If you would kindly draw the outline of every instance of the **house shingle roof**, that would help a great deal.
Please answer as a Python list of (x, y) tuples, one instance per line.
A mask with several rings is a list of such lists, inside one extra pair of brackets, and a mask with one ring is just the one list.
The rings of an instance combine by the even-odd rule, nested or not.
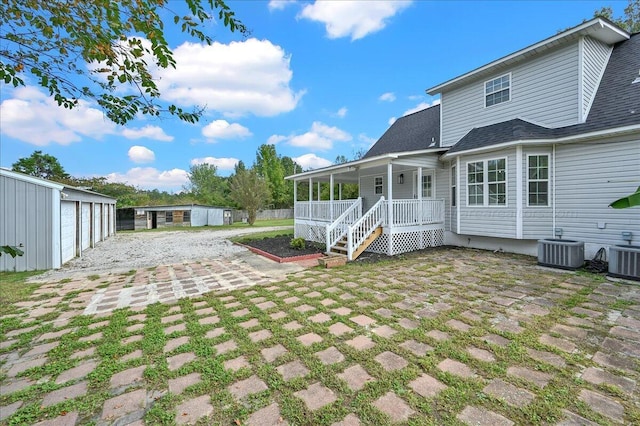
[(368, 158), (390, 153), (414, 151), (421, 150), (429, 148), (438, 147), (440, 142), (440, 105), (436, 105), (400, 118), (395, 121), (366, 154), (363, 158)]
[(553, 129), (536, 125), (521, 119), (515, 119), (471, 130), (447, 152), (448, 154), (486, 147), (508, 142), (520, 140), (552, 139), (573, 136), (608, 129), (640, 124), (640, 82), (631, 84), (633, 80), (639, 76), (640, 66), (640, 33), (636, 33), (628, 40), (617, 44), (612, 53), (586, 121), (579, 124)]

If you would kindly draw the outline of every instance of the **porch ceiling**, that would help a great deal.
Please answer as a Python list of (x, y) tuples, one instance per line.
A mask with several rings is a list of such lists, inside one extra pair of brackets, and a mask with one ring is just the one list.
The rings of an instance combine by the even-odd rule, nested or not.
[[(334, 183), (358, 183), (360, 177), (377, 175), (375, 176), (386, 175), (387, 171), (387, 163), (383, 164), (367, 165), (354, 166), (350, 167), (346, 170), (336, 170), (320, 172), (316, 174), (310, 175), (304, 178), (300, 178), (294, 179), (298, 182), (306, 182), (310, 178), (315, 182), (330, 182), (330, 177), (333, 173)], [(415, 171), (419, 167), (423, 167), (424, 170), (435, 169), (433, 160), (429, 161), (420, 160), (415, 158), (413, 159), (405, 158), (407, 159), (397, 159), (388, 161), (392, 164), (393, 173), (398, 173), (411, 171)]]

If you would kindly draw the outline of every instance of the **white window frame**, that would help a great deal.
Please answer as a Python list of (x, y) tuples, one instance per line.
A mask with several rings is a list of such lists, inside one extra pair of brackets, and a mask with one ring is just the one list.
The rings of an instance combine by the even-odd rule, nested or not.
[(457, 190), (456, 179), (456, 166), (452, 164), (451, 168), (451, 172), (450, 176), (451, 182), (450, 186), (451, 190), (451, 199), (450, 203), (451, 207), (456, 207)]
[[(508, 207), (508, 157), (499, 157), (480, 160), (465, 162), (465, 176), (467, 193), (466, 194), (466, 206), (473, 208), (478, 207), (503, 208)], [(489, 172), (488, 163), (494, 161), (499, 161), (504, 159), (504, 180), (489, 182)], [(505, 190), (504, 195), (504, 204), (490, 204), (489, 186), (499, 184), (504, 183)], [(482, 182), (469, 183), (469, 164), (473, 164), (476, 163), (481, 163), (483, 168), (482, 171), (483, 177)], [(481, 186), (483, 203), (481, 204), (473, 204), (469, 203), (469, 190), (470, 186)]]
[[(512, 95), (512, 76), (511, 72), (506, 74), (502, 75), (486, 81), (483, 84), (483, 91), (484, 95), (483, 100), (485, 108), (490, 108), (494, 106), (510, 102), (512, 98), (511, 93)], [(509, 81), (509, 85), (508, 88), (501, 88), (498, 90), (494, 90), (490, 92), (487, 91), (487, 83), (492, 83), (497, 80), (505, 77), (508, 77)], [(492, 105), (487, 105), (487, 97), (500, 92), (504, 90), (508, 90), (508, 99), (497, 103), (493, 103)]]
[[(526, 193), (527, 207), (538, 208), (546, 208), (551, 206), (551, 188), (550, 184), (551, 162), (551, 157), (549, 153), (531, 153), (526, 156), (527, 160), (526, 161), (527, 176), (526, 185)], [(530, 157), (539, 157), (544, 156), (548, 157), (547, 158), (547, 179), (532, 179), (530, 175), (530, 169), (529, 165)], [(547, 182), (547, 203), (543, 205), (541, 204), (530, 204), (530, 200), (529, 196), (530, 192), (530, 186), (528, 185), (532, 182)]]
[[(384, 181), (383, 176), (375, 176), (374, 179), (374, 194), (377, 195), (383, 195), (384, 189)], [(378, 183), (378, 178), (380, 181), (380, 183)], [(378, 189), (379, 187), (379, 191), (378, 193)]]
[[(418, 176), (417, 171), (413, 171), (413, 189), (414, 199), (418, 199), (418, 190), (422, 190), (422, 199), (431, 199), (435, 198), (435, 173), (432, 171), (423, 171), (422, 178), (422, 185), (418, 185)], [(426, 195), (424, 184), (428, 181), (427, 177), (429, 177), (431, 185), (430, 187), (431, 195)]]

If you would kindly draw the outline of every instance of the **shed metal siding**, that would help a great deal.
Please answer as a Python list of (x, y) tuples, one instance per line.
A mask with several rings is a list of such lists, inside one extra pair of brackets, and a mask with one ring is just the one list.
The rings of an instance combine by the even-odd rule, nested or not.
[(509, 120), (518, 117), (548, 127), (560, 127), (579, 123), (579, 91), (578, 84), (579, 43), (576, 42), (509, 69), (497, 73), (491, 78), (496, 78), (511, 71), (511, 97), (510, 101), (485, 108), (484, 83), (487, 79), (478, 80), (463, 87), (441, 94), (442, 122), (442, 146), (452, 146), (473, 128)]
[(0, 176), (0, 243), (4, 245), (20, 246), (24, 252), (23, 256), (14, 258), (6, 255), (0, 256), (0, 270), (14, 271), (21, 271), (47, 269), (54, 267), (53, 237), (54, 233), (52, 208), (54, 199), (54, 192), (60, 192), (54, 189), (6, 176)]
[[(640, 245), (640, 215), (637, 208), (618, 210), (607, 207), (612, 201), (632, 193), (640, 186), (640, 138), (619, 142), (603, 140), (597, 143), (558, 145), (556, 149), (556, 226), (563, 229), (562, 238), (577, 240), (601, 245), (624, 244), (620, 234), (624, 231), (633, 231), (633, 244)], [(605, 228), (600, 229), (599, 224)]]
[(203, 226), (207, 225), (207, 221), (208, 217), (207, 208), (198, 206), (193, 206), (191, 209), (191, 215), (190, 222), (191, 226), (196, 227)]
[(612, 51), (613, 47), (590, 37), (585, 37), (583, 44), (583, 63), (582, 74), (583, 85), (582, 112), (585, 119), (588, 111), (595, 96), (599, 83)]
[(224, 209), (208, 209), (207, 214), (207, 224), (210, 226), (219, 226), (224, 224), (224, 216), (223, 218)]
[[(459, 234), (506, 238), (516, 238), (516, 232), (516, 159), (515, 149), (510, 149), (472, 156), (463, 156), (460, 163), (461, 169), (460, 189), (460, 227)], [(507, 188), (507, 205), (503, 207), (468, 206), (467, 189), (467, 162), (506, 158), (507, 176), (506, 180)], [(487, 177), (485, 169), (485, 182)]]

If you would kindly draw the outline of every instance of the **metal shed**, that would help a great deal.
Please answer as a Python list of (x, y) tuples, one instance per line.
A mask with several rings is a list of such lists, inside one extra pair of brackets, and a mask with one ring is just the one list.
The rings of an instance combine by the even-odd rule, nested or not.
[(223, 207), (198, 205), (194, 204), (192, 205), (154, 206), (145, 206), (122, 208), (117, 209), (117, 230), (129, 230), (152, 229), (169, 227), (217, 226), (232, 223), (232, 209)]
[(75, 257), (81, 256), (83, 251), (115, 234), (115, 199), (94, 192), (57, 183), (0, 168), (0, 245), (10, 245), (20, 247), (24, 252), (23, 256), (13, 258), (7, 255), (0, 256), (0, 271), (17, 271), (40, 270), (56, 268)]

